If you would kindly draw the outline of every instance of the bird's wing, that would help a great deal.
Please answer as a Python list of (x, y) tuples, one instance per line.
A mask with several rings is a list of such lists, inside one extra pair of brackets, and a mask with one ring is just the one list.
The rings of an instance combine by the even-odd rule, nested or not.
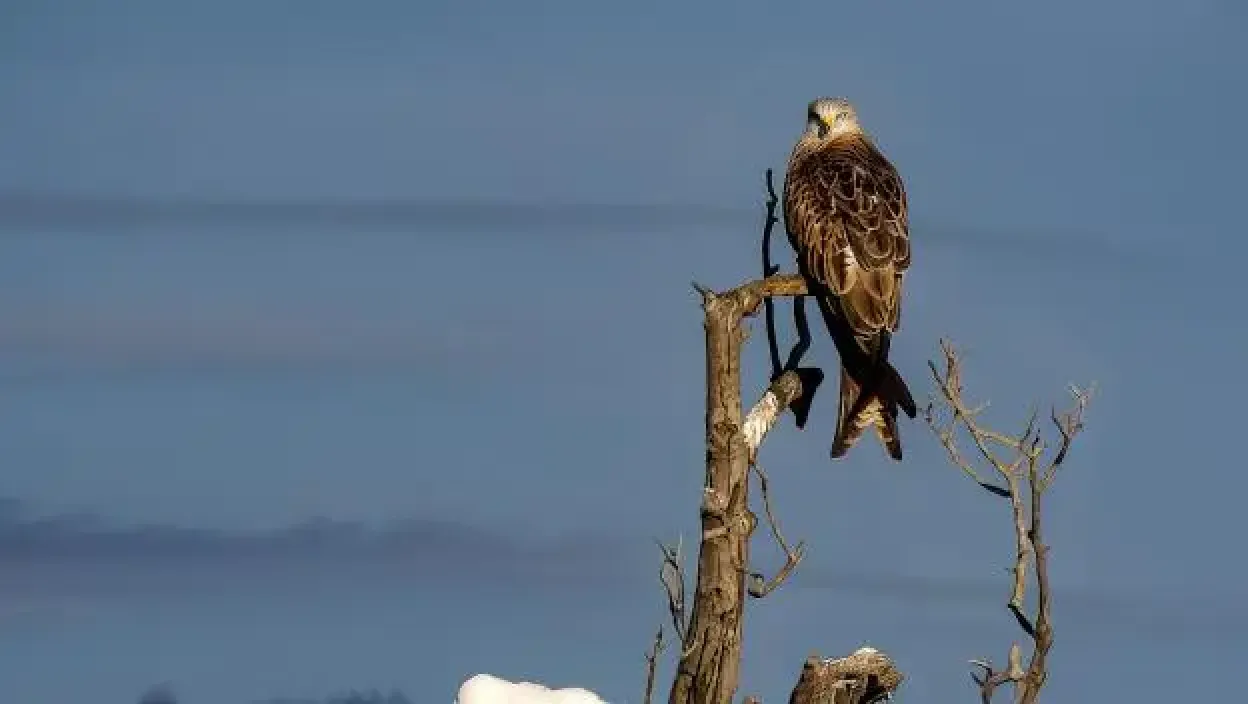
[(903, 274), (910, 265), (907, 200), (903, 182), (893, 165), (866, 140), (853, 137), (837, 140), (808, 153), (795, 156), (786, 175), (785, 202), (786, 227), (805, 274), (838, 295), (841, 309), (854, 332), (863, 336), (877, 334), (881, 329), (896, 330), (899, 324)]

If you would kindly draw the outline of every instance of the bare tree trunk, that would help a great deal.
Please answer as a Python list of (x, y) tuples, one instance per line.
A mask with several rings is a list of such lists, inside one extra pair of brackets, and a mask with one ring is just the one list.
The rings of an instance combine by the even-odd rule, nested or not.
[[(802, 544), (792, 549), (782, 538), (768, 506), (770, 525), (786, 557), (786, 565), (770, 581), (748, 573), (749, 540), (758, 522), (748, 503), (748, 483), (751, 467), (760, 475), (764, 499), (767, 495), (765, 474), (754, 463), (759, 445), (784, 410), (809, 399), (822, 373), (793, 366), (779, 374), (747, 417), (743, 415), (740, 372), (742, 349), (748, 333), (742, 321), (757, 312), (764, 300), (774, 296), (800, 296), (806, 293), (805, 281), (799, 275), (773, 275), (719, 294), (698, 287), (703, 297), (707, 377), (706, 444), (707, 448), (704, 490), (700, 509), (701, 527), (698, 567), (692, 612), (687, 627), (683, 627), (683, 600), (669, 594), (682, 650), (669, 698), (670, 704), (731, 704), (738, 686), (742, 641), (742, 618), (746, 593), (761, 599), (785, 580), (802, 557)], [(746, 576), (756, 579), (747, 593)]]
[(741, 323), (745, 313), (737, 296), (704, 293), (707, 389), (706, 436), (707, 451), (705, 484), (701, 510), (701, 538), (692, 617), (669, 699), (671, 704), (731, 704), (739, 682), (748, 542), (757, 521), (748, 508), (747, 481), (750, 457), (742, 429), (740, 362), (746, 332)]

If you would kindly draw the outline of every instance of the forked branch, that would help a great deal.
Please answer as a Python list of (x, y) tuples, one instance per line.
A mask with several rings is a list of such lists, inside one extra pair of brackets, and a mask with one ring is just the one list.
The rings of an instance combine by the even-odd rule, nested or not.
[[(1037, 426), (1037, 416), (1033, 411), (1020, 434), (1011, 436), (981, 426), (978, 417), (986, 405), (973, 408), (963, 397), (960, 356), (947, 341), (942, 340), (943, 370), (934, 363), (928, 363), (941, 398), (927, 404), (925, 419), (947, 452), (950, 461), (988, 491), (1009, 500), (1016, 546), (1011, 587), (1007, 607), (1034, 645), (1025, 668), (1018, 643), (1012, 645), (1006, 667), (998, 671), (988, 660), (970, 661), (983, 672), (971, 676), (980, 689), (981, 702), (990, 702), (997, 688), (1008, 682), (1014, 685), (1019, 704), (1034, 704), (1047, 676), (1047, 657), (1053, 642), (1047, 546), (1043, 542), (1043, 498), (1077, 435), (1083, 428), (1083, 418), (1092, 392), (1072, 385), (1073, 407), (1060, 413), (1055, 408), (1050, 415), (1059, 439), (1051, 449)], [(968, 436), (982, 463), (995, 472), (1001, 484), (991, 483), (981, 478), (975, 464), (960, 450), (957, 439), (959, 428)], [(1025, 612), (1028, 563), (1032, 563), (1038, 599), (1034, 619)], [(1054, 451), (1045, 459), (1047, 449)]]
[(785, 563), (769, 581), (762, 573), (754, 572), (750, 575), (751, 581), (747, 591), (752, 598), (763, 598), (783, 584), (800, 563), (805, 553), (805, 541), (799, 541), (795, 547), (791, 547), (783, 536), (773, 510), (770, 498), (768, 478), (764, 470), (755, 462), (751, 465), (758, 478), (765, 509), (766, 516), (772, 535), (778, 546), (785, 555)]
[(684, 571), (682, 550), (683, 538), (674, 547), (666, 545), (656, 540), (663, 556), (659, 577), (666, 596), (670, 619), (683, 653), (689, 645), (686, 627), (687, 619), (685, 597), (686, 576)]

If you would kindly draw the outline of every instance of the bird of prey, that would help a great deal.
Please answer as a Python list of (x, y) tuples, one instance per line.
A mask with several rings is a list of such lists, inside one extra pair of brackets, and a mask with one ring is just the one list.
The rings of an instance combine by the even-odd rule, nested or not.
[(898, 406), (912, 419), (918, 411), (906, 383), (888, 361), (892, 333), (898, 329), (904, 276), (911, 262), (906, 193), (900, 175), (860, 126), (854, 107), (844, 98), (819, 98), (809, 103), (805, 130), (795, 145), (788, 164), (784, 189), (784, 214), (787, 233), (810, 293), (817, 301), (841, 360), (840, 406), (831, 457), (843, 457), (869, 426), (874, 428), (891, 459), (903, 459), (897, 421)]

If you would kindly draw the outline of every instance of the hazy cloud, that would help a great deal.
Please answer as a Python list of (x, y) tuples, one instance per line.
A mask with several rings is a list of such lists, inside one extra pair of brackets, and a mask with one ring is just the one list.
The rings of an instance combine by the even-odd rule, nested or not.
[(218, 305), (213, 307), (176, 306), (171, 310), (91, 310), (85, 303), (74, 307), (22, 306), (10, 303), (10, 311), (0, 323), (0, 357), (23, 362), (0, 373), (0, 380), (54, 379), (62, 375), (203, 372), (250, 373), (285, 375), (325, 371), (438, 372), (487, 362), (491, 351), (511, 332), (504, 326), (443, 325), (431, 330), (422, 320), (389, 316), (369, 321), (310, 306), (299, 307)]
[[(159, 524), (124, 526), (90, 513), (37, 516), (22, 501), (5, 497), (0, 505), (0, 562), (20, 573), (9, 581), (10, 587), (38, 594), (41, 589), (30, 589), (51, 564), (72, 570), (91, 567), (100, 587), (132, 589), (131, 581), (116, 582), (117, 574), (156, 569), (149, 577), (148, 587), (178, 589), (211, 573), (215, 581), (242, 581), (269, 574), (303, 575), (303, 567), (312, 567), (317, 575), (325, 568), (356, 580), (431, 579), (454, 582), (501, 578), (525, 581), (594, 584), (618, 593), (650, 588), (661, 598), (655, 577), (658, 564), (644, 539), (588, 534), (549, 539), (433, 518), (414, 517), (374, 525), (318, 517), (271, 531), (232, 532)], [(1121, 630), (1155, 638), (1236, 635), (1248, 624), (1248, 612), (1228, 595), (1214, 594), (1179, 598), (1136, 588), (1119, 593), (1056, 584), (1054, 590), (1063, 616), (1076, 619), (1081, 629)], [(842, 570), (815, 563), (805, 565), (793, 576), (793, 589), (825, 590), (849, 597), (888, 601), (903, 609), (949, 609), (986, 614), (1003, 605), (1007, 579), (952, 579), (877, 570)]]
[(375, 524), (318, 517), (269, 531), (228, 531), (163, 524), (121, 525), (90, 513), (34, 515), (20, 499), (0, 499), (0, 562), (108, 565), (204, 565), (250, 561), (271, 565), (280, 562), (325, 562), (342, 566), (402, 562), (436, 570), (448, 577), (479, 572), (519, 572), (533, 577), (551, 573), (568, 574), (561, 567), (588, 572), (591, 578), (611, 564), (604, 556), (619, 553), (620, 541), (591, 535), (568, 538), (539, 538), (518, 532), (501, 532), (444, 519), (413, 517)]
[[(1058, 583), (1053, 586), (1056, 614), (1073, 629), (1118, 630), (1159, 639), (1204, 636), (1221, 636), (1237, 639), (1248, 624), (1248, 611), (1233, 594), (1225, 593), (1186, 594), (1181, 596), (1132, 587), (1116, 593), (1106, 590), (1064, 586)], [(1009, 586), (1009, 575), (1002, 570), (998, 579), (941, 579), (912, 574), (832, 570), (816, 565), (803, 567), (795, 576), (794, 585), (798, 588), (829, 591), (849, 596), (885, 600), (919, 612), (935, 608), (987, 614), (999, 611), (1002, 619), (1010, 618), (1005, 609)]]
[[(193, 199), (0, 192), (0, 226), (10, 238), (23, 231), (117, 231), (153, 230), (164, 239), (181, 236), (197, 226), (213, 226), (212, 237), (225, 237), (231, 227), (289, 238), (293, 228), (309, 228), (317, 233), (339, 232), (345, 237), (387, 231), (409, 233), (412, 238), (466, 234), (492, 239), (511, 236), (542, 240), (620, 235), (672, 237), (717, 227), (736, 232), (762, 220), (762, 202), (756, 207), (735, 207), (680, 203), (567, 203), (524, 201), (384, 199)], [(918, 218), (912, 225), (916, 247), (948, 248), (995, 257), (1025, 257), (1029, 262), (1078, 266), (1157, 266), (1184, 262), (1184, 253), (1164, 250), (1162, 243), (1116, 239), (1103, 232), (1017, 228), (997, 230), (982, 226), (927, 222)], [(787, 251), (782, 224), (776, 233), (776, 252)]]

